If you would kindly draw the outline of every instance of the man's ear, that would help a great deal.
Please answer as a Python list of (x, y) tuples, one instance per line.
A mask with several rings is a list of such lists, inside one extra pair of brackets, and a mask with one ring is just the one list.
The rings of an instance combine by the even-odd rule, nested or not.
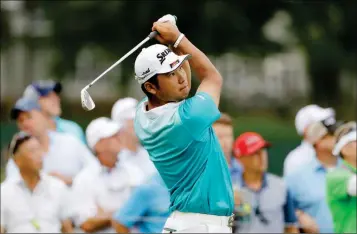
[(155, 95), (157, 92), (157, 87), (151, 83), (150, 82), (146, 82), (144, 85), (144, 87), (147, 91), (153, 95)]

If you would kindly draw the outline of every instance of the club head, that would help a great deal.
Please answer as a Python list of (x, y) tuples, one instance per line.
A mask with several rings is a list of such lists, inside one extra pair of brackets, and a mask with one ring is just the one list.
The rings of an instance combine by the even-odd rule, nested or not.
[(82, 89), (81, 92), (81, 100), (82, 108), (87, 111), (90, 111), (94, 109), (95, 108), (95, 104), (91, 97), (90, 96), (87, 90), (86, 89)]

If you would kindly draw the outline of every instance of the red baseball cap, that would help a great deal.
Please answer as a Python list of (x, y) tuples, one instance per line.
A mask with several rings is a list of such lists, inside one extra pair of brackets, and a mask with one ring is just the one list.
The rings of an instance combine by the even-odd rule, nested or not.
[(242, 134), (235, 140), (233, 148), (235, 157), (240, 157), (253, 154), (259, 150), (261, 149), (270, 147), (271, 145), (269, 142), (265, 141), (261, 135), (257, 133), (253, 132), (247, 132)]

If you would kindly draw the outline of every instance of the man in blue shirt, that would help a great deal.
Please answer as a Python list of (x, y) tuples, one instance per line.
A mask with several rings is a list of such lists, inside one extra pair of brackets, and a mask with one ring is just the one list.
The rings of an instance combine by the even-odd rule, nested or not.
[[(165, 16), (153, 25), (152, 30), (157, 30), (160, 36), (155, 37), (163, 44), (172, 45), (172, 49), (160, 44), (153, 45), (142, 50), (136, 59), (135, 64), (136, 79), (147, 96), (138, 106), (135, 121), (135, 131), (142, 144), (147, 151), (169, 190), (171, 203), (170, 208), (171, 214), (164, 227), (165, 232), (214, 232), (227, 233), (231, 232), (231, 216), (234, 208), (232, 184), (228, 167), (220, 144), (212, 128), (212, 124), (221, 116), (218, 108), (222, 84), (222, 77), (214, 66), (205, 55), (190, 42), (177, 28), (174, 21), (165, 22)], [(190, 64), (201, 83), (195, 95), (187, 99), (191, 86), (191, 77)], [(189, 64), (186, 60), (192, 56)]]
[(51, 80), (38, 80), (27, 86), (24, 92), (23, 96), (38, 102), (44, 114), (48, 117), (50, 126), (51, 129), (60, 132), (68, 133), (73, 135), (86, 144), (85, 136), (83, 130), (78, 124), (73, 121), (60, 118), (62, 112), (59, 93), (62, 91), (62, 86), (59, 82), (55, 82)]
[(332, 153), (335, 141), (335, 138), (333, 134), (337, 125), (335, 119), (332, 117), (319, 122), (313, 123), (307, 128), (306, 135), (307, 140), (315, 149), (316, 155), (309, 163), (298, 169), (294, 172), (286, 176), (285, 180), (293, 198), (296, 209), (297, 216), (302, 230), (306, 233), (334, 233), (332, 216), (327, 203), (326, 196), (326, 178), (328, 170), (332, 169), (340, 165), (341, 161), (336, 157)]
[(166, 220), (169, 215), (170, 196), (166, 187), (159, 174), (155, 174), (148, 182), (138, 187), (133, 193), (129, 199), (113, 216), (113, 226), (117, 233), (129, 233), (131, 229), (135, 229), (142, 233), (157, 233), (161, 232)]

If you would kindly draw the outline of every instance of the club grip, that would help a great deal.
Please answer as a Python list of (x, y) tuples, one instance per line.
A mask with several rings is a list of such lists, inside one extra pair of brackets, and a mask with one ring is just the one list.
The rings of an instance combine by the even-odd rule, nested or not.
[(151, 39), (155, 38), (159, 33), (157, 32), (159, 31), (154, 31), (150, 33), (148, 37)]

